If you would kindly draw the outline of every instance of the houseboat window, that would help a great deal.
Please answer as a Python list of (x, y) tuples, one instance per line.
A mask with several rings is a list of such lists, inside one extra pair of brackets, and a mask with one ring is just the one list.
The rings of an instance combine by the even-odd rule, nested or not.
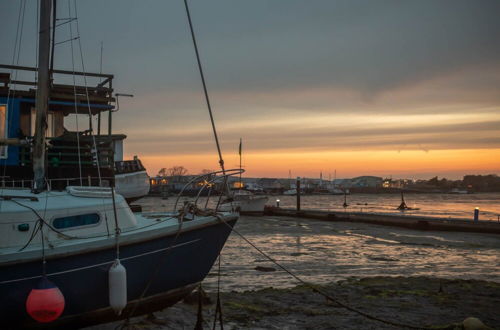
[(70, 216), (65, 217), (57, 218), (53, 220), (53, 224), (54, 228), (59, 229), (63, 229), (81, 226), (96, 224), (99, 222), (100, 218), (98, 214), (93, 213), (91, 214), (86, 214)]
[[(46, 137), (53, 137), (55, 136), (54, 127), (54, 117), (53, 112), (48, 112), (47, 115), (47, 126)], [(36, 120), (36, 110), (35, 108), (31, 108), (31, 136), (34, 136), (35, 132)]]
[[(0, 138), (6, 138), (8, 137), (7, 133), (7, 109), (6, 105), (0, 105)], [(0, 146), (0, 158), (7, 158), (7, 146)]]

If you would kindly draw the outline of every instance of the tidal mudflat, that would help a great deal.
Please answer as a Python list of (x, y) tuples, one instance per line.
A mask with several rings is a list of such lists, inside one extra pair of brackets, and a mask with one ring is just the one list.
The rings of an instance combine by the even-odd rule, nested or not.
[[(461, 322), (468, 317), (477, 317), (490, 327), (500, 328), (498, 308), (500, 304), (500, 239), (498, 235), (452, 232), (430, 232), (355, 223), (327, 222), (313, 220), (281, 217), (254, 217), (242, 216), (235, 229), (304, 281), (317, 286), (337, 299), (365, 312), (390, 321), (412, 325), (417, 327), (440, 326), (450, 329), (461, 326)], [(374, 321), (342, 308), (298, 282), (251, 247), (234, 232), (222, 251), (220, 282), (224, 322), (227, 329), (393, 329), (397, 327)], [(182, 302), (155, 314), (157, 319), (142, 317), (131, 320), (141, 327), (149, 329), (192, 329), (196, 323), (197, 303), (196, 295), (190, 303)], [(219, 268), (215, 266), (203, 284), (211, 302), (203, 307), (205, 328), (211, 328), (215, 309), (215, 296)], [(111, 329), (117, 323), (93, 327), (93, 329)]]

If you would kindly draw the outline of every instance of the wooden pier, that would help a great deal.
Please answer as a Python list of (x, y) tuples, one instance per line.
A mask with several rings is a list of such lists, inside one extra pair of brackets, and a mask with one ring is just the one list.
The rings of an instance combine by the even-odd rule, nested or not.
[(388, 226), (401, 227), (412, 229), (434, 231), (446, 231), (469, 232), (500, 234), (500, 223), (492, 221), (480, 221), (476, 222), (459, 219), (444, 219), (420, 216), (380, 214), (357, 212), (340, 212), (316, 210), (304, 210), (288, 209), (273, 207), (267, 207), (265, 211), (265, 215), (270, 215), (296, 217), (307, 218), (326, 221), (353, 222), (357, 222)]

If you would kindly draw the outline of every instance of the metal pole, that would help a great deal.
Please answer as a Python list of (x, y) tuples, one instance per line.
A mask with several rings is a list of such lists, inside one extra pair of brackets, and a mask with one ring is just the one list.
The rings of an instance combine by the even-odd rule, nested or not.
[(479, 220), (479, 209), (477, 206), (474, 211), (474, 221), (476, 224)]
[(296, 200), (297, 206), (296, 205), (297, 211), (300, 211), (300, 181), (300, 177), (297, 177), (296, 186), (296, 192), (297, 202)]
[(36, 104), (36, 110), (35, 133), (33, 145), (33, 166), (35, 190), (40, 191), (45, 188), (46, 156), (45, 134), (47, 125), (46, 120), (48, 106), (49, 90), (49, 75), (50, 53), (50, 23), (52, 0), (42, 0), (40, 10), (39, 41), (38, 60), (39, 65), (38, 72), (38, 78)]

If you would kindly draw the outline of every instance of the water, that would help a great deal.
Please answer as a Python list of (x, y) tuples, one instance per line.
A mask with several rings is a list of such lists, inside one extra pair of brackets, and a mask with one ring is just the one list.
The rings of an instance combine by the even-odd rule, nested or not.
[[(433, 276), (449, 278), (478, 279), (500, 282), (500, 236), (491, 234), (416, 231), (407, 229), (356, 223), (329, 222), (306, 219), (270, 216), (258, 217), (242, 216), (234, 228), (277, 261), (305, 280), (314, 283), (327, 283), (351, 277), (384, 276)], [(223, 291), (257, 289), (271, 286), (281, 288), (295, 286), (297, 282), (258, 252), (233, 232), (230, 236), (222, 252), (221, 275), (221, 286)], [(413, 207), (410, 201), (415, 201), (421, 208), (421, 215), (434, 215), (438, 214), (464, 218), (470, 213), (469, 208), (473, 205), (499, 211), (489, 201), (498, 199), (498, 194), (478, 194), (465, 196), (443, 195), (408, 195), (407, 203)], [(392, 207), (400, 202), (397, 195), (348, 195), (350, 204), (365, 202), (379, 212), (393, 212)], [(325, 205), (335, 206), (343, 203), (343, 196), (303, 196), (303, 208), (325, 209)], [(145, 211), (171, 211), (176, 198), (167, 199), (148, 197), (139, 201)], [(204, 281), (204, 286), (210, 290), (215, 289), (217, 281), (217, 267), (215, 266)], [(294, 206), (295, 197), (279, 196), (283, 207)], [(273, 267), (276, 271), (267, 273), (255, 270), (256, 266)]]
[[(301, 209), (313, 209), (335, 211), (367, 212), (389, 214), (424, 216), (443, 218), (473, 219), (474, 210), (477, 206), (480, 211), (479, 220), (500, 221), (500, 193), (478, 193), (466, 195), (440, 194), (405, 194), (406, 205), (417, 210), (410, 210), (402, 212), (396, 209), (401, 204), (401, 196), (397, 194), (355, 194), (347, 196), (348, 207), (344, 210), (342, 206), (344, 202), (344, 196), (324, 195), (311, 195), (301, 196)], [(145, 204), (151, 211), (153, 206), (155, 211), (162, 210), (172, 210), (176, 197), (169, 197), (166, 201), (159, 198), (152, 198), (155, 202), (151, 204), (146, 202)], [(276, 205), (276, 200), (280, 199), (280, 207), (287, 208), (296, 208), (296, 196), (278, 196), (269, 196), (268, 205)], [(209, 200), (209, 206), (215, 205), (217, 199), (213, 197)], [(199, 205), (205, 205), (206, 199), (201, 197)], [(187, 198), (181, 198), (179, 206)]]
[[(389, 214), (400, 214), (446, 218), (452, 218), (473, 219), (474, 208), (479, 207), (480, 211), (479, 220), (484, 220), (499, 221), (500, 213), (500, 193), (478, 193), (467, 195), (439, 194), (408, 194), (404, 195), (407, 206), (419, 210), (411, 210), (402, 212), (396, 209), (401, 204), (401, 196), (398, 194), (355, 194), (346, 196), (349, 205), (345, 211), (360, 212), (367, 212)], [(318, 209), (336, 211), (343, 211), (344, 196), (320, 195), (307, 195), (301, 197), (301, 209)], [(280, 206), (286, 208), (296, 208), (296, 196), (270, 196), (269, 204), (275, 205), (278, 198), (280, 201)]]

